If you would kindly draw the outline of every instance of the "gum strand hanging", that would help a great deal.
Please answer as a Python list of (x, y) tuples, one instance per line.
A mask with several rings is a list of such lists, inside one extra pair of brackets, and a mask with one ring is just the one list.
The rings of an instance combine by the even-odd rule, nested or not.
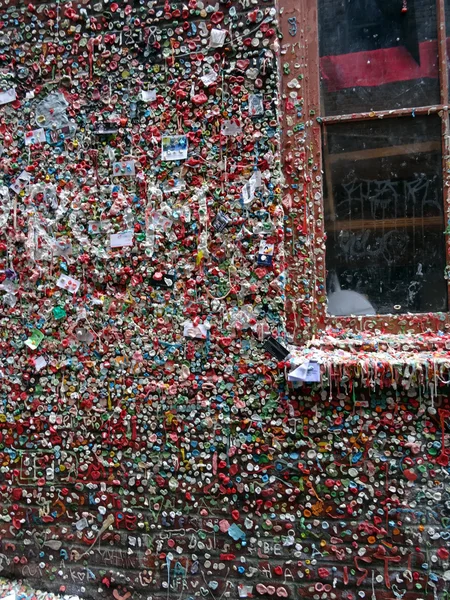
[(153, 221), (153, 211), (161, 205), (163, 198), (162, 191), (157, 186), (153, 179), (148, 188), (147, 204), (145, 211), (145, 232), (146, 236), (145, 243), (145, 254), (149, 257), (153, 256), (155, 249), (155, 229)]

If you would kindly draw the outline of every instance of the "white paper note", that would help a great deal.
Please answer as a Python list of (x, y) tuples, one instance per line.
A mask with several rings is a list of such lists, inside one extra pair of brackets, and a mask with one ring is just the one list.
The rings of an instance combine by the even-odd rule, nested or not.
[(2, 105), (15, 101), (17, 98), (16, 90), (12, 88), (4, 92), (0, 93), (0, 105)]
[(226, 136), (230, 136), (239, 135), (243, 132), (241, 126), (230, 120), (225, 120), (222, 125), (221, 130), (221, 134)]
[(35, 359), (34, 364), (36, 371), (38, 372), (44, 368), (47, 364), (47, 363), (46, 359), (42, 356), (39, 356), (39, 357)]
[(215, 70), (211, 70), (200, 78), (204, 85), (207, 87), (211, 85), (217, 81), (218, 75)]
[(133, 245), (134, 231), (130, 230), (125, 231), (116, 234), (111, 234), (110, 239), (110, 248), (129, 247)]
[(31, 176), (28, 172), (24, 171), (22, 171), (22, 172), (10, 187), (17, 194), (19, 194), (31, 180)]
[(247, 182), (242, 189), (242, 198), (244, 204), (249, 204), (253, 201), (256, 189), (261, 186), (261, 171), (255, 171), (251, 177)]
[(227, 32), (228, 31), (224, 30), (214, 28), (211, 30), (210, 39), (210, 47), (212, 48), (216, 48), (223, 47), (225, 40)]
[(317, 382), (318, 384), (321, 380), (321, 376), (320, 365), (316, 362), (311, 361), (307, 361), (288, 374), (288, 381), (302, 381), (310, 383)]
[(185, 337), (195, 339), (200, 339), (207, 340), (207, 327), (203, 324), (199, 324), (195, 326), (192, 321), (185, 321), (183, 324), (183, 333)]
[(157, 93), (157, 89), (152, 89), (150, 90), (141, 90), (141, 97), (142, 101), (147, 102), (152, 102), (156, 100)]

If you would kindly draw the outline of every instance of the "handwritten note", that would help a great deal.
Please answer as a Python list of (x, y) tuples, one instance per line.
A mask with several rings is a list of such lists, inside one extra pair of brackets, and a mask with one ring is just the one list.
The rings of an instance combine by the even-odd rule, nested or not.
[(111, 234), (110, 239), (110, 248), (129, 247), (133, 245), (134, 231), (130, 230), (125, 231), (116, 234)]

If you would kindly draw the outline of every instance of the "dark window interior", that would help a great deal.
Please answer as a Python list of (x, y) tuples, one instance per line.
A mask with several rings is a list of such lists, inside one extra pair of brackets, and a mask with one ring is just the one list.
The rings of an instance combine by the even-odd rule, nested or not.
[(441, 122), (439, 116), (424, 116), (328, 125), (324, 128), (325, 227), (327, 232), (328, 301), (330, 314), (376, 314), (443, 311), (447, 306), (447, 286), (444, 278), (445, 258), (444, 218), (442, 188)]
[(320, 63), (322, 98), (322, 115), (332, 115), (419, 106), (428, 106), (439, 103), (438, 55), (436, 15), (436, 0), (319, 0), (319, 21)]

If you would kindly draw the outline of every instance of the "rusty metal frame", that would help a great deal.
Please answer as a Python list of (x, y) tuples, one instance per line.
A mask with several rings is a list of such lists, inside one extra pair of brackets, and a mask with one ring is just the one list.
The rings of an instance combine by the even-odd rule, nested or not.
[[(447, 43), (445, 5), (445, 0), (437, 0), (438, 51), (439, 67), (440, 101), (443, 109), (440, 113), (441, 121), (442, 143), (443, 200), (444, 206), (444, 215), (446, 215), (448, 222), (450, 215), (450, 175), (449, 177), (450, 157), (449, 120), (448, 108), (449, 100), (449, 83), (448, 62)], [(450, 264), (450, 236), (446, 235), (446, 262), (447, 268)], [(450, 280), (448, 280), (448, 309), (450, 312)]]
[(436, 105), (413, 108), (395, 109), (389, 110), (365, 112), (332, 116), (324, 116), (319, 118), (320, 122), (325, 125), (330, 124), (363, 121), (382, 119), (390, 118), (409, 117), (413, 116), (438, 114), (442, 111), (448, 111), (448, 106), (441, 104)]
[[(323, 329), (329, 327), (341, 330), (390, 332), (394, 333), (450, 330), (450, 313), (379, 315), (372, 317), (331, 317), (326, 314), (325, 279), (325, 257), (320, 252), (320, 239), (324, 236), (322, 180), (316, 176), (322, 172), (322, 140), (327, 124), (438, 114), (441, 119), (442, 127), (442, 155), (444, 219), (450, 223), (450, 159), (449, 86), (446, 26), (445, 19), (445, 0), (437, 0), (437, 23), (440, 103), (436, 105), (328, 116), (319, 116), (320, 102), (318, 26), (318, 0), (280, 0), (280, 26), (283, 37), (281, 62), (288, 63), (291, 73), (282, 75), (283, 125), (282, 147), (285, 178), (285, 192), (289, 194), (294, 181), (303, 180), (303, 202), (294, 202), (287, 218), (287, 231), (291, 230), (291, 235), (287, 237), (287, 267), (289, 275), (287, 290), (287, 306), (288, 328), (295, 342), (300, 343), (306, 339), (320, 334)], [(301, 77), (303, 84), (301, 88), (303, 107), (304, 142), (301, 147), (308, 148), (299, 167), (301, 174), (296, 178), (286, 171), (287, 159), (292, 153), (296, 140), (292, 133), (292, 120), (285, 109), (290, 90), (288, 85), (293, 74)], [(290, 242), (290, 238), (302, 239), (302, 235), (295, 238), (298, 229), (304, 235), (306, 226), (308, 231), (304, 241), (310, 244), (308, 252), (302, 252), (300, 243)], [(447, 265), (450, 272), (450, 236), (446, 236)], [(294, 34), (291, 26), (293, 17), (297, 19), (298, 29)], [(318, 192), (321, 198), (318, 204), (313, 200)], [(310, 294), (304, 282), (309, 280)], [(448, 296), (450, 304), (450, 285), (449, 281)], [(298, 52), (293, 51), (297, 45)]]

